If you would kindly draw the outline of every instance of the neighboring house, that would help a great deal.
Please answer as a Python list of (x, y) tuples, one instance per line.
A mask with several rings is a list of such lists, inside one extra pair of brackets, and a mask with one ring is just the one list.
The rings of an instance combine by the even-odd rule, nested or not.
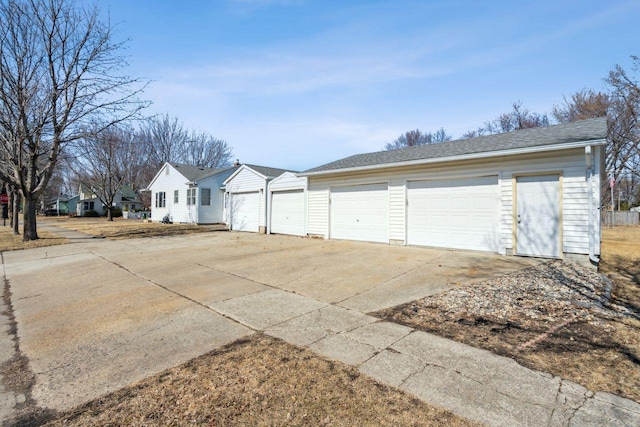
[(156, 221), (162, 221), (167, 214), (170, 221), (178, 223), (189, 223), (210, 224), (223, 222), (224, 192), (221, 188), (224, 181), (238, 168), (234, 166), (216, 169), (166, 162), (150, 183), (146, 189), (151, 192), (151, 220)]
[[(85, 212), (90, 211), (95, 211), (101, 215), (105, 215), (106, 211), (105, 207), (92, 189), (84, 185), (80, 185), (79, 193), (76, 208), (77, 216), (84, 216)], [(114, 206), (124, 211), (143, 209), (143, 203), (142, 201), (131, 187), (127, 185), (123, 185), (115, 196)]]
[(636, 206), (638, 207), (632, 207), (630, 210), (630, 211), (635, 212), (640, 212), (640, 206)]
[(78, 195), (72, 196), (64, 194), (56, 199), (50, 200), (45, 209), (45, 213), (48, 215), (67, 215), (70, 213), (76, 213), (77, 203), (80, 196)]
[(351, 156), (306, 171), (297, 175), (308, 178), (307, 211), (307, 234), (326, 238), (356, 240), (394, 244), (477, 250), (519, 255), (558, 258), (573, 254), (588, 255), (595, 263), (600, 253), (600, 194), (607, 129), (605, 118), (447, 142)]
[(267, 206), (267, 220), (268, 228), (267, 232), (271, 234), (283, 234), (303, 236), (307, 235), (307, 177), (299, 177), (294, 173), (290, 172), (286, 172), (268, 183)]
[(286, 172), (292, 172), (287, 170), (247, 164), (239, 166), (224, 182), (225, 190), (225, 220), (230, 230), (266, 233), (267, 223), (267, 187), (268, 183)]

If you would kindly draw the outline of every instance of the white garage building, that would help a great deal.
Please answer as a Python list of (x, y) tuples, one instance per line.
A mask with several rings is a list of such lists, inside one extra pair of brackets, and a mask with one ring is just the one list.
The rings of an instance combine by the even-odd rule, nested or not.
[(266, 233), (267, 225), (267, 186), (269, 182), (288, 171), (280, 169), (248, 164), (243, 164), (223, 182), (225, 192), (224, 211), (225, 221), (229, 230)]
[(509, 133), (351, 156), (298, 174), (308, 179), (307, 210), (307, 234), (328, 238), (487, 251), (509, 254), (560, 258), (568, 254), (587, 254), (595, 262), (600, 254), (600, 187), (607, 130), (605, 118), (586, 120), (569, 124), (521, 130)]

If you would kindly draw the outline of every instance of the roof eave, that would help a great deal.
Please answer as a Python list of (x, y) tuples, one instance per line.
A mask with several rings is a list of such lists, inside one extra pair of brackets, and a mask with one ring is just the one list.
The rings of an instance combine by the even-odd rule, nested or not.
[(601, 139), (573, 142), (571, 143), (559, 144), (495, 151), (443, 157), (413, 160), (400, 162), (384, 163), (372, 165), (343, 168), (312, 172), (300, 172), (296, 176), (314, 176), (365, 171), (380, 169), (422, 165), (455, 161), (471, 160), (502, 156), (506, 156), (524, 154), (528, 154), (577, 148), (581, 148), (594, 145), (606, 145), (606, 138)]

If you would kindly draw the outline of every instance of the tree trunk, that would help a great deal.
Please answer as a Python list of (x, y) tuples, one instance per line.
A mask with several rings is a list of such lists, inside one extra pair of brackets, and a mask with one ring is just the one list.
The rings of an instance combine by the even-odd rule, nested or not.
[(11, 216), (11, 220), (13, 228), (13, 232), (15, 235), (19, 235), (19, 217), (20, 203), (21, 199), (20, 197), (20, 193), (14, 189), (11, 192), (11, 201), (12, 205)]
[(113, 221), (113, 216), (112, 211), (113, 213), (113, 207), (108, 207), (107, 210), (107, 221)]
[(35, 240), (39, 238), (37, 234), (36, 218), (37, 204), (37, 199), (32, 199), (29, 197), (24, 197), (23, 216), (23, 241)]

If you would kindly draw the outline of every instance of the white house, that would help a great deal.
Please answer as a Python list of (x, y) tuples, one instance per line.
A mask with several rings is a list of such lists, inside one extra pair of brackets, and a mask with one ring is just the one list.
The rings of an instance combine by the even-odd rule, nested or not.
[(307, 211), (307, 233), (327, 238), (357, 240), (395, 244), (478, 250), (519, 255), (560, 258), (574, 254), (587, 255), (595, 264), (600, 255), (600, 184), (602, 177), (607, 128), (605, 118), (586, 120), (568, 124), (522, 130), (508, 133), (352, 156), (305, 171), (297, 176), (308, 178)]
[[(106, 211), (105, 207), (93, 190), (83, 185), (80, 185), (78, 197), (75, 209), (78, 216), (84, 216), (87, 211), (94, 211), (101, 215), (105, 215)], [(124, 211), (131, 211), (143, 208), (143, 203), (134, 190), (129, 185), (123, 185), (116, 194), (113, 202), (114, 206)]]
[(224, 182), (225, 192), (225, 219), (229, 229), (233, 230), (265, 233), (267, 226), (267, 186), (270, 181), (288, 171), (280, 169), (247, 164), (239, 166)]
[(267, 232), (271, 234), (284, 234), (302, 236), (307, 235), (307, 202), (306, 198), (307, 194), (307, 177), (298, 177), (294, 172), (286, 172), (268, 183), (267, 206)]
[(170, 221), (178, 223), (187, 223), (210, 224), (224, 222), (223, 212), (224, 200), (224, 192), (221, 188), (224, 182), (237, 168), (233, 166), (219, 169), (207, 168), (189, 165), (166, 162), (150, 183), (146, 189), (151, 192), (151, 221), (161, 221), (167, 216)]

